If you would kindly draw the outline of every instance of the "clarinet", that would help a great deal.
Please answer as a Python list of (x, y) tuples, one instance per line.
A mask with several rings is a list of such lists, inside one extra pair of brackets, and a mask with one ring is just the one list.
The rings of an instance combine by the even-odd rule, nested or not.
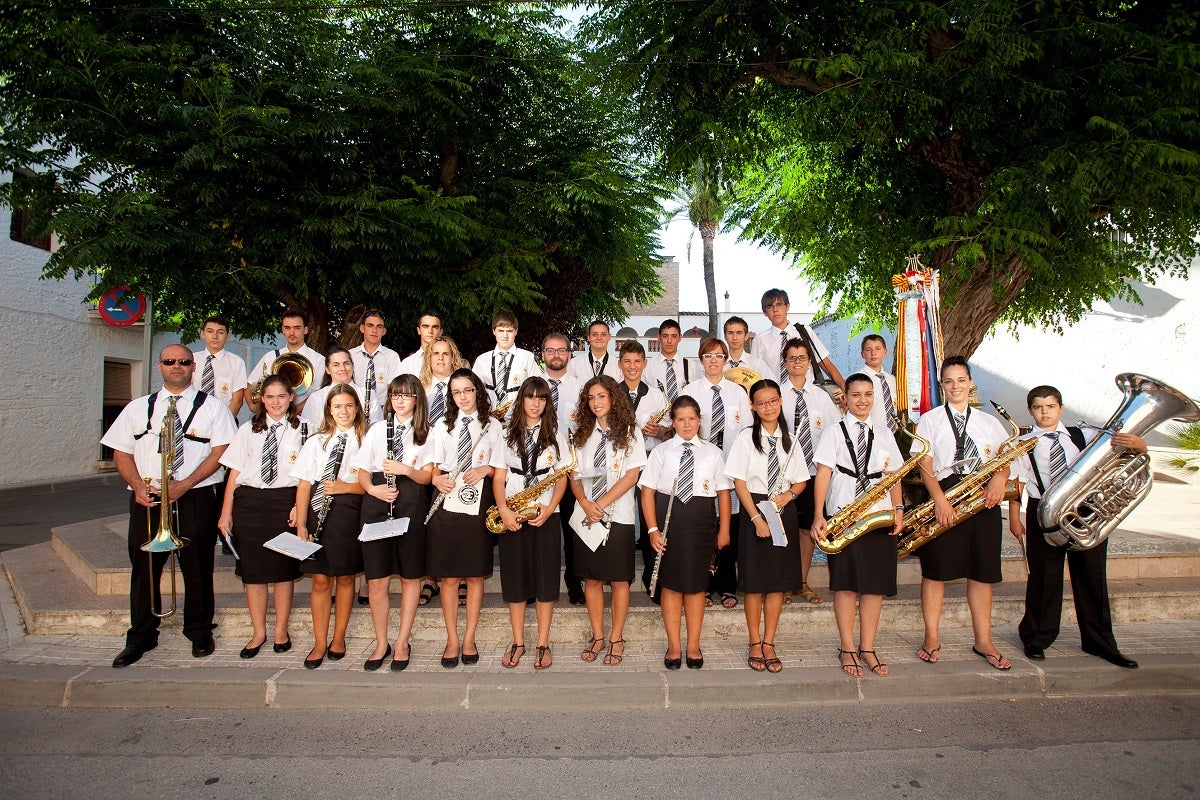
[(662, 559), (667, 541), (667, 530), (669, 526), (674, 503), (677, 491), (679, 476), (677, 473), (672, 489), (663, 526), (660, 532), (663, 539), (664, 549), (657, 552), (653, 568), (650, 579), (649, 593), (652, 598), (656, 590)]
[[(393, 444), (394, 428), (394, 414), (389, 414), (387, 422), (387, 450), (386, 454), (388, 460), (395, 460)], [(396, 476), (385, 471), (385, 476), (386, 484), (389, 490), (395, 489), (396, 485)], [(387, 520), (392, 521), (394, 512), (394, 501), (389, 502)]]
[[(312, 542), (318, 542), (323, 529), (324, 522), (333, 502), (333, 497), (326, 492), (322, 499), (322, 505), (318, 512), (317, 525), (312, 535)], [(343, 448), (339, 453), (336, 461), (334, 473), (335, 479), (340, 470), (345, 451)]]

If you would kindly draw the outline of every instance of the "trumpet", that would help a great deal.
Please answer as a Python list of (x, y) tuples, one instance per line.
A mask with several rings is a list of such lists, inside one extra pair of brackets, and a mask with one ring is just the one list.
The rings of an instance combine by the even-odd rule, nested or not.
[[(522, 521), (527, 521), (535, 518), (539, 512), (534, 502), (543, 491), (574, 470), (578, 463), (577, 449), (573, 445), (570, 449), (571, 460), (569, 464), (561, 469), (552, 472), (544, 478), (531, 486), (516, 493), (504, 501), (508, 508), (516, 513)], [(489, 531), (496, 534), (504, 533), (506, 529), (498, 506), (493, 506), (488, 509), (485, 524)]]
[[(177, 448), (183, 445), (175, 439), (174, 422), (176, 418), (176, 397), (171, 395), (162, 423), (160, 435), (160, 487), (159, 494), (160, 516), (157, 535), (151, 535), (149, 513), (147, 517), (147, 542), (139, 547), (148, 554), (150, 573), (151, 613), (161, 619), (172, 616), (177, 611), (177, 551), (189, 542), (174, 532), (175, 523), (168, 485), (172, 477), (172, 467)], [(156, 589), (153, 579), (153, 561), (155, 553), (167, 553), (170, 564), (172, 604), (169, 611), (160, 610), (154, 612), (154, 600)], [(145, 481), (147, 492), (151, 491), (152, 479), (147, 477)]]

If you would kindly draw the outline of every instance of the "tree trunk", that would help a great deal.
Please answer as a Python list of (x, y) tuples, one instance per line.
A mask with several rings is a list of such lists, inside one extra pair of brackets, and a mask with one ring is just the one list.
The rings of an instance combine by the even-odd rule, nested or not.
[[(941, 323), (944, 352), (945, 356), (959, 355), (970, 358), (1008, 305), (1013, 302), (1031, 275), (1029, 267), (1018, 257), (1011, 256), (1001, 264), (990, 262), (980, 265), (960, 280), (944, 270), (941, 277), (942, 295)], [(952, 246), (938, 251), (931, 265), (937, 268), (945, 264), (952, 254)]]
[(703, 251), (703, 273), (708, 305), (708, 330), (710, 336), (719, 337), (717, 303), (715, 281), (714, 256), (714, 243), (716, 232), (716, 222), (709, 220), (705, 220), (697, 225), (702, 239)]

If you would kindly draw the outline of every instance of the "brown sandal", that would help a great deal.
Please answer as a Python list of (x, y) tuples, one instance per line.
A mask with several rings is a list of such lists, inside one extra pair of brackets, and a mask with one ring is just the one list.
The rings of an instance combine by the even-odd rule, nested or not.
[[(782, 671), (783, 667), (783, 662), (777, 657), (765, 658), (765, 664), (767, 671), (774, 674)], [(776, 646), (770, 642), (762, 641), (764, 657), (766, 647), (770, 647), (774, 651)]]
[[(747, 665), (755, 671), (761, 672), (766, 671), (767, 667), (766, 659), (761, 656), (748, 655), (747, 660)], [(754, 647), (761, 647), (764, 643), (760, 641), (749, 645), (751, 652)]]
[(538, 646), (535, 648), (536, 656), (534, 668), (539, 670), (549, 668), (553, 663), (551, 648), (548, 646)]
[[(603, 663), (608, 666), (616, 666), (620, 664), (623, 659), (623, 655), (625, 640), (623, 639), (610, 640), (607, 654), (605, 655)], [(615, 654), (613, 647), (620, 644), (622, 650), (621, 654)]]
[[(605, 640), (603, 636), (597, 638), (593, 637), (590, 641), (588, 647), (581, 652), (580, 657), (584, 662), (591, 663), (595, 661), (599, 656), (602, 649), (603, 651), (603, 644)], [(600, 651), (593, 648), (596, 642), (601, 644)]]
[(508, 650), (502, 662), (502, 666), (506, 668), (514, 668), (519, 665), (521, 658), (525, 651), (525, 645), (513, 643)]
[(823, 598), (810, 587), (807, 582), (804, 582), (799, 593), (805, 600), (811, 604), (818, 604), (823, 602)]

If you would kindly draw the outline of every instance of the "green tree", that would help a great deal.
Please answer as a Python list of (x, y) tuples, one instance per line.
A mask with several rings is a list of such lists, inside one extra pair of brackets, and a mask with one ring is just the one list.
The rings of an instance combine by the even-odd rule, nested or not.
[(980, 0), (880, 2), (762, 3), (740, 0), (689, 3), (604, 1), (583, 26), (606, 77), (636, 93), (645, 131), (644, 150), (659, 154), (663, 170), (680, 170), (701, 155), (740, 166), (739, 213), (748, 235), (795, 259), (804, 275), (825, 287), (826, 304), (873, 321), (890, 321), (895, 313), (889, 279), (914, 251), (941, 271), (945, 306), (942, 317), (947, 353), (971, 354), (996, 321), (1057, 326), (1079, 319), (1097, 299), (1132, 295), (1129, 280), (1151, 281), (1165, 272), (1182, 274), (1197, 254), (1200, 229), (1200, 29), (1189, 3)]
[(627, 114), (609, 96), (582, 81), (576, 50), (551, 11), (538, 4), (315, 4), (275, 6), (238, 2), (104, 4), (33, 8), (5, 0), (0, 28), (0, 163), (31, 168), (41, 175), (18, 197), (10, 185), (0, 200), (33, 207), (66, 243), (47, 264), (50, 277), (98, 273), (99, 288), (128, 282), (153, 295), (159, 318), (192, 329), (207, 313), (225, 312), (240, 334), (270, 334), (284, 306), (305, 310), (312, 320), (310, 342), (319, 349), (338, 337), (344, 313), (358, 301), (383, 309), (402, 336), (423, 308), (436, 308), (467, 350), (488, 336), (486, 320), (500, 307), (520, 313), (525, 334), (543, 325), (575, 325), (580, 318), (620, 316), (623, 302), (647, 300), (659, 288), (653, 271), (658, 209), (652, 185), (633, 164)]
[[(715, 236), (724, 225), (731, 202), (730, 187), (717, 166), (700, 157), (695, 164), (684, 185), (676, 195), (679, 206), (670, 216), (686, 212), (689, 221), (701, 237), (703, 274), (708, 306), (708, 332), (714, 336), (720, 336), (716, 296), (714, 248)], [(689, 236), (689, 256), (691, 243)]]

